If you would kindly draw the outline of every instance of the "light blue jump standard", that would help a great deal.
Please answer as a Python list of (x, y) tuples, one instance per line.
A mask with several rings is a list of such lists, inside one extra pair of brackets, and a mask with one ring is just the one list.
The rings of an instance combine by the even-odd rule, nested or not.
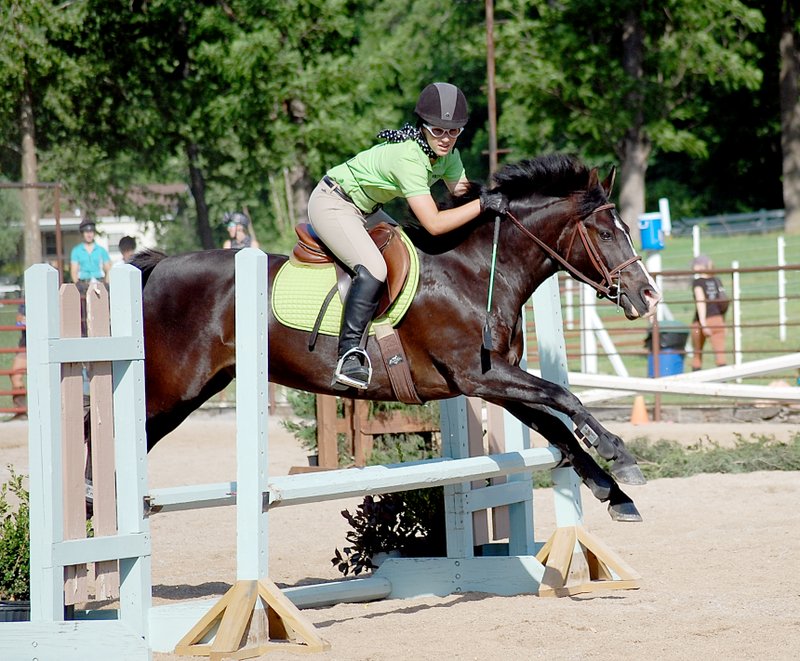
[[(57, 659), (67, 661), (136, 661), (152, 658), (147, 642), (151, 591), (149, 528), (141, 504), (146, 493), (146, 448), (144, 404), (144, 352), (140, 271), (129, 265), (115, 266), (111, 272), (111, 337), (60, 339), (59, 282), (56, 270), (41, 263), (26, 270), (29, 428), (29, 466), (31, 562), (31, 622), (0, 625), (0, 659)], [(93, 361), (113, 361), (115, 454), (119, 463), (132, 469), (117, 472), (118, 510), (118, 535), (64, 541), (62, 483), (61, 364)], [(120, 607), (114, 621), (64, 621), (64, 567), (89, 561), (120, 560)]]

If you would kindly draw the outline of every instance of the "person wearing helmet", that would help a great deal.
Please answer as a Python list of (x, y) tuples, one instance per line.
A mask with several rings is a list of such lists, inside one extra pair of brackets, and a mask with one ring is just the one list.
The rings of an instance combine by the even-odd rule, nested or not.
[(249, 220), (245, 214), (238, 212), (226, 212), (223, 217), (223, 224), (225, 224), (229, 234), (229, 238), (223, 243), (223, 248), (228, 249), (233, 249), (249, 247), (259, 248), (259, 242), (249, 233)]
[(384, 203), (403, 196), (420, 225), (432, 235), (445, 234), (472, 221), (484, 210), (490, 209), (502, 214), (507, 210), (507, 202), (500, 193), (484, 193), (480, 199), (444, 211), (438, 208), (429, 188), (441, 179), (453, 195), (467, 191), (468, 183), (459, 153), (454, 146), (468, 120), (467, 100), (461, 90), (447, 82), (436, 82), (424, 87), (414, 108), (418, 119), (415, 127), (407, 123), (400, 130), (384, 130), (377, 134), (382, 142), (329, 169), (310, 196), (308, 214), (311, 225), (320, 239), (352, 273), (352, 281), (344, 303), (338, 350), (338, 359), (332, 386), (339, 389), (368, 387), (371, 373), (369, 358), (362, 347), (362, 341), (377, 306), (387, 275), (387, 267), (380, 252), (368, 235), (366, 225), (368, 217), (378, 214)]
[(73, 282), (77, 284), (103, 281), (107, 282), (111, 264), (110, 256), (104, 247), (95, 242), (96, 232), (96, 225), (94, 221), (84, 218), (79, 225), (82, 241), (73, 248), (70, 255), (70, 275)]

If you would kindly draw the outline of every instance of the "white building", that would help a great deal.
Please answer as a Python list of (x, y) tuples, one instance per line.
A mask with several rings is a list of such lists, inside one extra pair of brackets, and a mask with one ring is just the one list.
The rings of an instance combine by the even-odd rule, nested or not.
[[(118, 214), (113, 209), (99, 208), (91, 214), (97, 226), (96, 242), (107, 250), (114, 264), (122, 260), (118, 246), (120, 240), (125, 236), (132, 236), (136, 241), (137, 249), (158, 248), (158, 238), (156, 224), (148, 219), (138, 219), (132, 216)], [(188, 194), (188, 187), (183, 184), (164, 184), (162, 185), (149, 185), (145, 189), (131, 193), (130, 197), (136, 202), (146, 202), (164, 209), (160, 220), (168, 220), (174, 216), (181, 199), (185, 199)], [(86, 210), (71, 206), (67, 203), (62, 205), (60, 213), (60, 222), (63, 265), (68, 269), (70, 252), (81, 240), (79, 225), (86, 216)], [(43, 260), (54, 265), (57, 261), (57, 241), (56, 232), (57, 224), (54, 217), (44, 217), (39, 221), (42, 234)]]

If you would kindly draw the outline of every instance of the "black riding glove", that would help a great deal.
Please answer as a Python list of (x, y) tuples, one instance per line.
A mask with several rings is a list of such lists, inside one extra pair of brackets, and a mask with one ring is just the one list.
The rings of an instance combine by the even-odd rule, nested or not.
[(491, 211), (504, 216), (508, 211), (509, 204), (505, 194), (498, 192), (483, 191), (480, 196), (480, 206), (481, 212)]

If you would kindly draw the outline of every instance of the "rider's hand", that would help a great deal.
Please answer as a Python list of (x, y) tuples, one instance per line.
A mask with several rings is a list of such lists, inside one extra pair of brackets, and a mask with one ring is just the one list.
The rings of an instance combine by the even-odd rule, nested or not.
[(504, 216), (508, 211), (508, 201), (505, 195), (499, 192), (482, 191), (480, 198), (480, 204), (481, 212), (491, 211)]

